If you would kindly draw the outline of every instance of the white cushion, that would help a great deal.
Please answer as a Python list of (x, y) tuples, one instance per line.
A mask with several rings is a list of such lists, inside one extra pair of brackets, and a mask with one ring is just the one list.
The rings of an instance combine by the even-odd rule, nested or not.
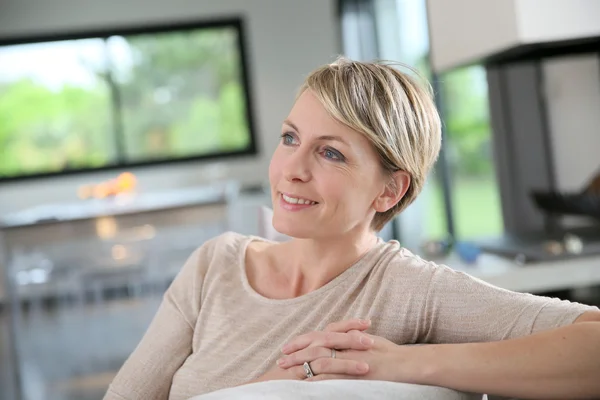
[(194, 397), (189, 400), (218, 400), (243, 398), (244, 399), (261, 399), (276, 400), (280, 399), (293, 400), (305, 400), (321, 398), (328, 399), (344, 399), (348, 400), (371, 399), (386, 400), (397, 399), (410, 400), (414, 399), (425, 400), (481, 400), (484, 396), (439, 387), (381, 381), (357, 380), (330, 380), (315, 382), (284, 380), (276, 380), (256, 383), (224, 389)]

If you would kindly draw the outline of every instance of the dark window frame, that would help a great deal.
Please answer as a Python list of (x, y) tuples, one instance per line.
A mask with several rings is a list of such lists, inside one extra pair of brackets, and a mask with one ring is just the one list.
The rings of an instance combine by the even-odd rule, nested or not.
[[(172, 158), (164, 158), (140, 161), (126, 161), (123, 156), (123, 143), (125, 139), (122, 129), (117, 128), (122, 124), (122, 120), (116, 123), (116, 132), (112, 132), (115, 136), (115, 146), (117, 150), (117, 161), (100, 167), (66, 169), (59, 171), (25, 174), (14, 176), (0, 176), (0, 184), (10, 182), (59, 177), (80, 174), (87, 174), (108, 171), (150, 167), (164, 165), (171, 165), (202, 161), (218, 160), (254, 156), (259, 154), (259, 146), (256, 128), (252, 86), (250, 76), (249, 56), (245, 23), (241, 16), (206, 20), (183, 21), (158, 24), (148, 24), (131, 27), (113, 27), (102, 29), (22, 36), (8, 37), (0, 37), (0, 47), (5, 46), (96, 38), (103, 39), (113, 36), (126, 36), (164, 33), (189, 30), (208, 29), (227, 27), (234, 28), (237, 32), (237, 47), (240, 57), (240, 81), (242, 85), (246, 109), (245, 117), (248, 125), (249, 135), (249, 144), (247, 148), (242, 150)], [(114, 111), (119, 108), (119, 99), (111, 89), (111, 101), (109, 105), (112, 109), (112, 118), (118, 118), (121, 110)]]

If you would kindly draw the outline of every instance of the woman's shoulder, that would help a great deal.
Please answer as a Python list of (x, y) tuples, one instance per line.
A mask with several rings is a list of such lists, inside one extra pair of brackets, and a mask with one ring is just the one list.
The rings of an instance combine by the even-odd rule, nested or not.
[(249, 241), (253, 240), (253, 236), (245, 235), (232, 231), (227, 231), (212, 238), (206, 241), (196, 249), (196, 253), (205, 257), (211, 258), (215, 256), (226, 256), (239, 253)]
[(246, 235), (232, 231), (227, 231), (206, 241), (195, 250), (194, 255), (198, 260), (202, 264), (209, 266), (214, 261), (221, 265), (220, 261), (228, 260), (228, 265), (235, 264), (239, 261), (241, 262), (246, 251), (255, 251), (275, 243), (261, 237), (253, 235)]
[(437, 282), (452, 282), (458, 284), (487, 284), (464, 271), (453, 268), (447, 264), (450, 259), (438, 260), (431, 260), (425, 259), (411, 250), (401, 246), (398, 241), (393, 240), (385, 243), (385, 262), (381, 263), (386, 272), (394, 276), (400, 276), (404, 279), (408, 278), (415, 279), (420, 278), (431, 282), (435, 280)]
[(383, 243), (382, 250), (378, 259), (378, 263), (385, 268), (387, 272), (394, 273), (412, 273), (417, 272), (430, 274), (448, 272), (456, 272), (446, 265), (430, 260), (425, 259), (409, 249), (404, 247), (397, 240), (391, 240)]
[(179, 274), (187, 275), (191, 278), (204, 280), (207, 275), (213, 266), (228, 266), (233, 264), (244, 245), (245, 242), (251, 239), (251, 237), (234, 232), (228, 231), (206, 240), (196, 248), (189, 256), (182, 268)]

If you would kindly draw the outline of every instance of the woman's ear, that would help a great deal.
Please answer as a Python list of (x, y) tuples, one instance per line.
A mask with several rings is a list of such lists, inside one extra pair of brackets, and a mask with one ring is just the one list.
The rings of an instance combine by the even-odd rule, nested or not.
[(396, 205), (404, 196), (410, 187), (411, 181), (410, 175), (404, 171), (396, 171), (391, 176), (385, 188), (380, 196), (374, 201), (374, 209), (378, 212), (382, 213), (387, 211)]

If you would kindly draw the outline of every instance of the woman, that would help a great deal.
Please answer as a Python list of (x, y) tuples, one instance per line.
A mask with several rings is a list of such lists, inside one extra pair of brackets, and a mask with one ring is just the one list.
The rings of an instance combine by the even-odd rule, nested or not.
[[(342, 59), (314, 71), (307, 79), (281, 131), (281, 141), (272, 158), (269, 173), (272, 192), (274, 228), (294, 239), (280, 244), (228, 232), (204, 244), (190, 258), (168, 291), (146, 335), (122, 368), (108, 391), (106, 399), (180, 399), (244, 383), (280, 379), (306, 379), (359, 378), (434, 385), (472, 392), (531, 398), (600, 397), (600, 313), (597, 308), (500, 289), (449, 268), (422, 260), (393, 241), (385, 243), (375, 233), (415, 199), (437, 157), (441, 142), (440, 121), (430, 94), (407, 75), (383, 64), (353, 62)], [(427, 346), (403, 346), (418, 343), (432, 344)]]

